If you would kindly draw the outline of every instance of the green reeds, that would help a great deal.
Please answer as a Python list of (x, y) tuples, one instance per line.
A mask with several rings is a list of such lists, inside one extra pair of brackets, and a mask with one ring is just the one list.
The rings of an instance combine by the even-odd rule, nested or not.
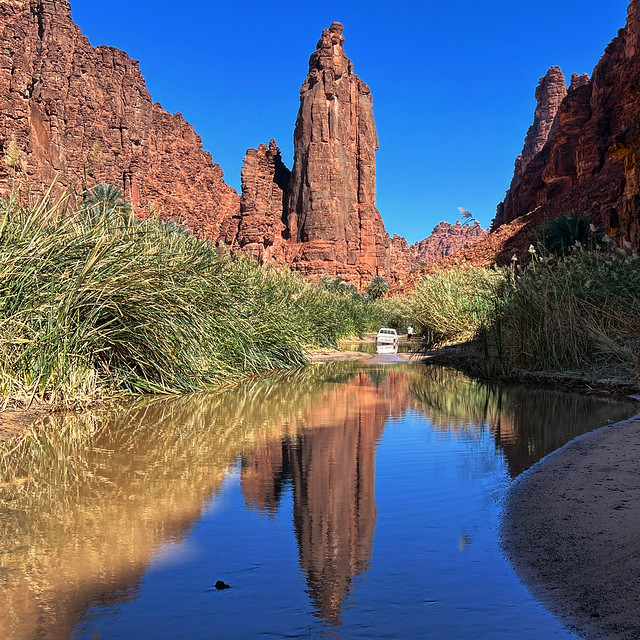
[(446, 270), (442, 269), (434, 271), (419, 282), (413, 294), (411, 303), (414, 322), (421, 328), (429, 344), (433, 346), (456, 342), (461, 342), (475, 338), (481, 329), (494, 324), (496, 313), (503, 307), (512, 284), (512, 272), (507, 269), (487, 269), (464, 266)]
[(613, 249), (607, 252), (587, 250), (577, 246), (564, 259), (536, 262), (518, 278), (514, 292), (504, 313), (503, 337), (512, 361), (517, 365), (532, 369), (605, 369), (610, 365), (615, 366), (623, 365), (630, 369), (640, 356), (640, 261), (636, 255), (622, 249)]
[(0, 391), (5, 402), (29, 402), (34, 399), (60, 405), (120, 392), (181, 392), (213, 387), (234, 378), (259, 371), (303, 364), (308, 346), (334, 344), (340, 337), (363, 333), (366, 315), (362, 305), (308, 284), (294, 274), (265, 269), (247, 259), (230, 256), (207, 241), (196, 238), (174, 223), (163, 223), (155, 219), (137, 220), (126, 205), (110, 192), (107, 197), (85, 197), (84, 203), (75, 207), (65, 198), (54, 200), (49, 193), (31, 205), (21, 204), (15, 194), (0, 204)]

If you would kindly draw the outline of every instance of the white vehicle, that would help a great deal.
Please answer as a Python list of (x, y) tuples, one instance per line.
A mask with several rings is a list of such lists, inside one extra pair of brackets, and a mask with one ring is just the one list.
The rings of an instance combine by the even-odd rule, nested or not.
[(392, 328), (382, 328), (377, 332), (376, 343), (379, 345), (383, 344), (387, 345), (398, 346), (398, 335), (396, 330)]

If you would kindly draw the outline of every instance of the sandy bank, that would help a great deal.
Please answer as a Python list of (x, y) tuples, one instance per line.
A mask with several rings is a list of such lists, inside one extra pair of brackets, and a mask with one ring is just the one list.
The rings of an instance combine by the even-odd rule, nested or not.
[(580, 437), (548, 456), (515, 481), (506, 501), (501, 530), (503, 550), (530, 591), (570, 628), (586, 638), (601, 640), (612, 639), (637, 640), (640, 636), (640, 413), (631, 419), (605, 427)]

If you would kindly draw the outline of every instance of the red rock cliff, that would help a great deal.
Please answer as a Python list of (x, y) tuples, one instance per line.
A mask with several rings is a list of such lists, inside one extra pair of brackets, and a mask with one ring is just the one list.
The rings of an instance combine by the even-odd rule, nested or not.
[(504, 203), (502, 220), (507, 223), (529, 216), (519, 232), (522, 237), (543, 221), (574, 210), (595, 213), (601, 223), (606, 223), (617, 241), (628, 240), (637, 246), (640, 228), (640, 11), (637, 0), (631, 0), (626, 26), (610, 44), (595, 69), (591, 78), (574, 76), (570, 89), (558, 109), (555, 133), (529, 163), (519, 180), (511, 188)]
[(301, 89), (300, 106), (294, 134), (294, 164), (287, 194), (287, 227), (291, 242), (298, 245), (296, 267), (308, 274), (326, 274), (339, 276), (362, 286), (367, 284), (374, 275), (389, 273), (389, 239), (376, 206), (375, 158), (378, 142), (373, 115), (371, 92), (366, 84), (353, 73), (353, 65), (344, 52), (343, 26), (335, 21), (329, 29), (325, 29), (310, 60), (309, 73)]
[[(136, 62), (117, 49), (101, 46), (94, 49), (72, 21), (69, 3), (65, 0), (1, 0), (0, 8), (0, 146), (4, 154), (13, 139), (21, 150), (20, 166), (33, 184), (49, 183), (55, 175), (60, 186), (79, 182), (88, 171), (94, 181), (105, 181), (121, 187), (136, 206), (137, 214), (143, 216), (153, 209), (162, 217), (181, 219), (191, 228), (217, 239), (222, 221), (238, 211), (239, 197), (223, 180), (223, 172), (202, 147), (202, 140), (180, 114), (171, 115), (152, 101)], [(4, 165), (0, 168), (0, 186), (7, 186), (10, 177)]]

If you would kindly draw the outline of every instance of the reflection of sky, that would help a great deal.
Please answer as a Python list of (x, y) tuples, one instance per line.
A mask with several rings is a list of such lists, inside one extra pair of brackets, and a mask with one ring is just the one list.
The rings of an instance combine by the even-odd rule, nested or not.
[[(141, 584), (138, 599), (120, 605), (117, 614), (101, 618), (108, 608), (89, 610), (88, 620), (73, 638), (92, 639), (94, 629), (101, 629), (103, 638), (144, 638), (165, 639), (322, 637), (327, 638), (407, 638), (513, 640), (567, 640), (572, 637), (523, 588), (498, 550), (496, 531), (500, 499), (509, 482), (508, 465), (494, 443), (490, 430), (436, 430), (419, 410), (409, 410), (402, 418), (389, 418), (377, 448), (375, 490), (377, 517), (370, 570), (355, 579), (351, 595), (347, 598), (340, 629), (330, 629), (313, 617), (291, 524), (293, 506), (291, 485), (285, 487), (277, 512), (270, 518), (244, 506), (237, 475), (231, 476), (186, 540), (189, 552), (180, 557), (180, 550), (171, 545), (180, 562), (166, 562), (166, 552), (151, 567)], [(231, 590), (219, 592), (212, 588), (217, 579), (231, 584)]]

